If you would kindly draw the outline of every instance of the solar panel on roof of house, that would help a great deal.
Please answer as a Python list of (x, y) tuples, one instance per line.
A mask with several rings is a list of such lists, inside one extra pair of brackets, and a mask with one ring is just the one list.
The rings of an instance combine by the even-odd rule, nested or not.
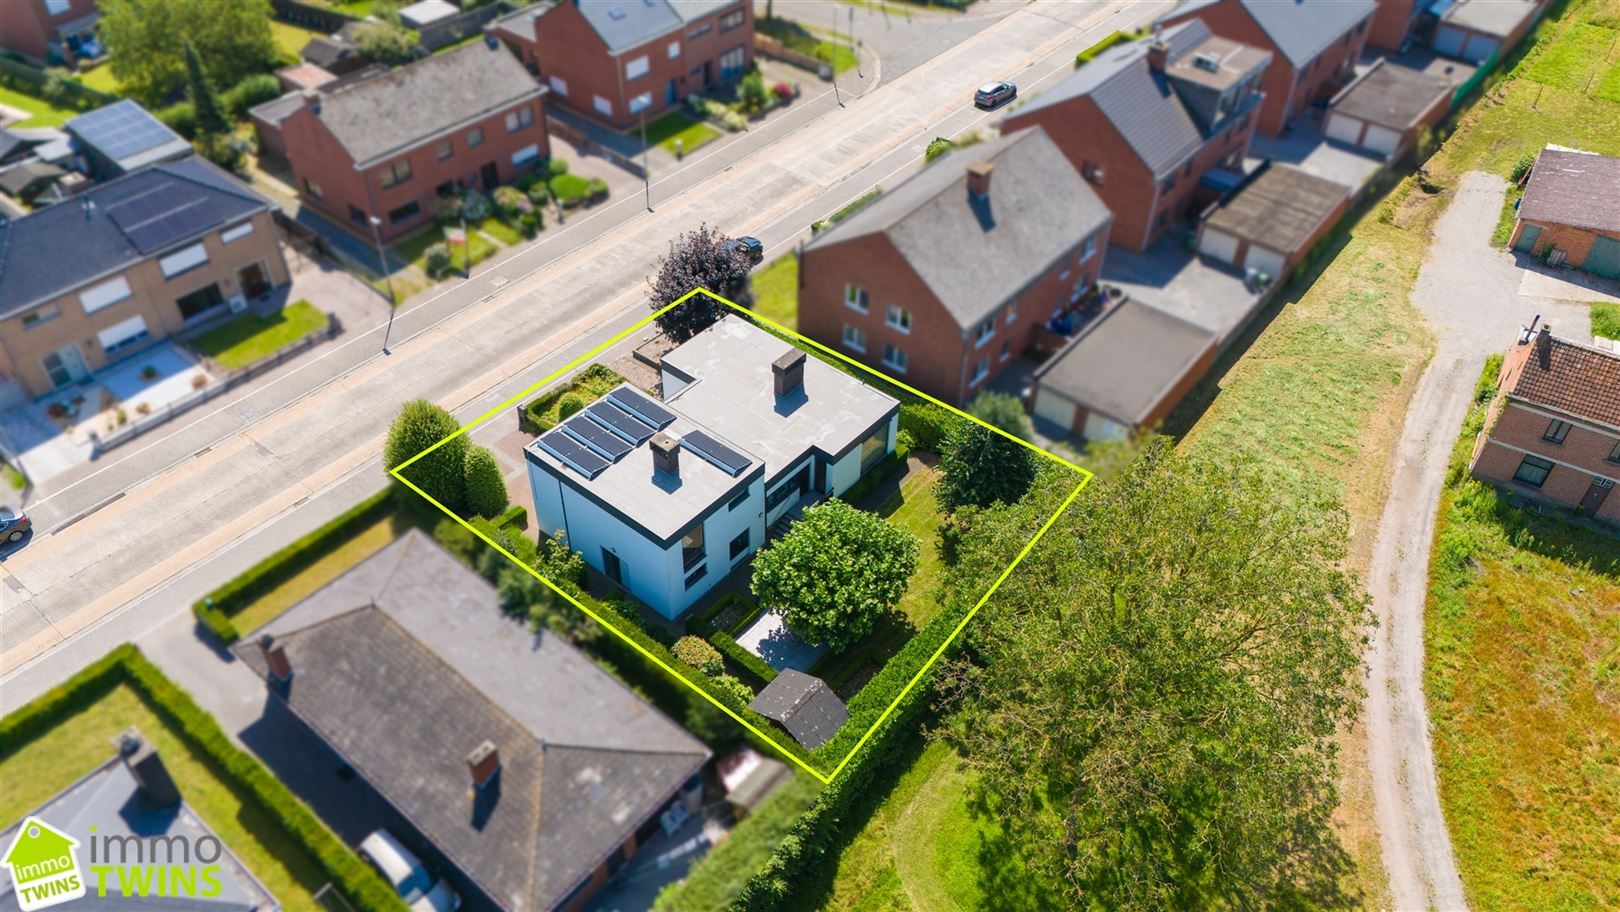
[(67, 125), (86, 142), (95, 146), (110, 158), (121, 160), (181, 139), (176, 133), (134, 102), (125, 100), (86, 113), (72, 119)]
[(583, 415), (577, 415), (562, 424), (563, 430), (610, 460), (616, 461), (632, 449), (632, 445), (619, 436)]
[(587, 479), (593, 479), (608, 467), (611, 463), (559, 429), (554, 430), (536, 441), (541, 448)]
[(635, 416), (642, 419), (660, 430), (673, 422), (675, 418), (673, 414), (646, 396), (627, 387), (621, 387), (609, 393), (608, 398)]
[(585, 414), (629, 440), (636, 445), (643, 443), (653, 435), (655, 429), (649, 424), (608, 402), (597, 402), (588, 407)]
[(739, 475), (752, 461), (699, 429), (687, 433), (681, 440), (681, 445), (689, 449), (734, 477)]

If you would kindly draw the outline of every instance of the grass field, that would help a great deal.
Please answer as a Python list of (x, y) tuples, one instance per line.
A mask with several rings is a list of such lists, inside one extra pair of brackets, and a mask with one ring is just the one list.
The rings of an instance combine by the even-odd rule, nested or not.
[(78, 81), (88, 87), (112, 95), (122, 95), (119, 82), (113, 74), (111, 66), (105, 62), (94, 68), (79, 74)]
[(302, 28), (298, 26), (272, 19), (270, 25), (275, 42), (283, 57), (290, 62), (298, 61), (301, 49), (313, 38), (323, 36), (322, 32)]
[[(442, 226), (435, 226), (396, 244), (392, 248), (392, 253), (406, 260), (423, 274), (427, 275), (426, 253), (429, 246), (446, 240)], [(476, 231), (468, 230), (468, 245), (454, 245), (450, 247), (452, 273), (458, 272), (467, 267), (469, 256), (471, 265), (476, 265), (495, 253), (499, 248), (491, 241)]]
[(496, 216), (489, 216), (477, 225), (477, 230), (490, 237), (496, 242), (506, 246), (511, 246), (523, 242), (524, 238), (520, 230), (509, 225)]
[(227, 369), (240, 369), (272, 354), (277, 350), (324, 328), (328, 322), (328, 316), (307, 301), (300, 300), (267, 317), (254, 314), (245, 314), (194, 338), (191, 343), (199, 352)]
[(790, 253), (779, 257), (762, 267), (753, 274), (751, 281), (754, 300), (751, 310), (790, 329), (797, 329), (798, 257)]
[(1613, 339), (1620, 339), (1620, 304), (1604, 303), (1593, 303), (1590, 309), (1592, 327), (1594, 334)]
[(811, 56), (832, 66), (836, 74), (855, 68), (857, 62), (855, 52), (848, 44), (823, 37), (819, 31), (810, 29), (795, 22), (781, 18), (769, 19), (756, 19), (756, 31), (780, 40), (788, 49)]
[(0, 780), (7, 784), (0, 792), (0, 820), (15, 821), (113, 756), (112, 739), (133, 725), (157, 748), (189, 807), (217, 834), (223, 844), (253, 872), (287, 912), (322, 912), (313, 894), (327, 881), (320, 868), (302, 847), (288, 838), (275, 820), (217, 776), (208, 759), (195, 752), (127, 686), (120, 686), (84, 709), (0, 760)]
[(327, 584), (358, 563), (376, 553), (403, 533), (405, 524), (397, 517), (390, 515), (363, 529), (337, 546), (301, 572), (262, 595), (232, 617), (232, 623), (245, 634), (253, 631)]
[(676, 155), (675, 143), (681, 141), (683, 156), (721, 136), (719, 130), (680, 111), (673, 111), (647, 124), (647, 141), (650, 146), (658, 146), (671, 155)]
[[(1620, 629), (1620, 550), (1612, 533), (1569, 524), (1553, 515), (1539, 517), (1507, 502), (1496, 490), (1466, 476), (1466, 463), (1485, 416), (1483, 403), (1475, 405), (1456, 446), (1438, 523), (1426, 622), (1427, 680), (1443, 809), (1471, 907), (1479, 909), (1594, 910), (1620, 908), (1620, 844), (1613, 823), (1620, 818)], [(1486, 397), (1496, 370), (1487, 369)]]
[(23, 110), (32, 116), (13, 125), (17, 127), (30, 128), (59, 126), (79, 113), (73, 109), (54, 106), (42, 99), (0, 86), (0, 105)]

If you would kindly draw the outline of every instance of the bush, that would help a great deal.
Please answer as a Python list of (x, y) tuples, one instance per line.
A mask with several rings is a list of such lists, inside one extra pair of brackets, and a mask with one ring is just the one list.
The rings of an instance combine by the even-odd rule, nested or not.
[(494, 453), (486, 447), (474, 445), (467, 448), (464, 466), (465, 472), (466, 500), (469, 511), (479, 516), (494, 517), (506, 509), (510, 501), (500, 466)]
[(594, 177), (589, 179), (587, 186), (587, 193), (589, 200), (593, 204), (602, 200), (606, 199), (609, 194), (609, 189), (605, 179)]
[(543, 180), (532, 184), (527, 193), (532, 205), (539, 207), (547, 205), (550, 201), (551, 197), (548, 183)]
[(515, 187), (507, 186), (501, 186), (494, 191), (493, 200), (497, 213), (505, 220), (512, 221), (529, 211), (530, 205), (528, 198), (523, 192)]
[(549, 159), (546, 164), (546, 174), (550, 177), (554, 177), (569, 173), (569, 166), (567, 161), (563, 159), (554, 157)]
[(358, 51), (369, 60), (389, 66), (397, 66), (410, 62), (414, 57), (421, 38), (416, 31), (385, 21), (372, 21), (361, 24), (355, 31), (353, 40)]
[(189, 140), (194, 139), (196, 135), (196, 123), (194, 109), (189, 101), (181, 101), (158, 110), (155, 114), (158, 120), (183, 137)]
[(453, 195), (439, 195), (434, 204), (434, 217), (441, 225), (460, 221), (462, 210), (462, 201), (460, 197)]
[(721, 653), (707, 642), (697, 636), (687, 635), (677, 640), (672, 651), (675, 657), (708, 676), (715, 677), (724, 673), (724, 665)]
[(550, 179), (548, 186), (552, 197), (565, 208), (572, 208), (581, 204), (590, 192), (590, 181), (577, 175), (563, 174)]
[(748, 673), (759, 681), (760, 686), (770, 683), (780, 673), (759, 657), (748, 651), (726, 631), (716, 631), (710, 635), (709, 642), (734, 663), (737, 668)]
[(246, 156), (251, 149), (250, 141), (230, 134), (203, 135), (193, 142), (195, 150), (201, 155), (217, 166), (232, 173), (241, 173), (244, 168)]
[(526, 238), (531, 239), (544, 229), (544, 220), (542, 212), (537, 209), (533, 209), (521, 216), (519, 226)]
[(777, 82), (773, 89), (779, 103), (786, 104), (794, 97), (794, 90), (792, 86), (785, 82)]
[(441, 517), (434, 526), (433, 537), (444, 548), (467, 564), (472, 565), (483, 546), (474, 533), (461, 523), (450, 517)]
[(573, 392), (588, 403), (603, 395), (614, 387), (626, 382), (625, 378), (600, 363), (592, 363), (567, 384), (552, 390), (525, 405), (520, 414), (520, 428), (527, 433), (538, 434), (550, 429), (560, 419), (551, 417), (554, 410), (560, 413), (561, 399)]
[(442, 445), (413, 462), (403, 473), (411, 483), (447, 510), (458, 513), (465, 503), (465, 462), (468, 443), (466, 434), (458, 434), (459, 425), (447, 410), (423, 399), (406, 402), (390, 426), (384, 450), (384, 469), (391, 471), (444, 440)]
[(942, 450), (947, 435), (965, 419), (942, 406), (927, 402), (902, 402), (900, 409), (900, 428), (911, 436), (917, 449), (938, 453)]
[(274, 75), (263, 73), (251, 75), (245, 78), (223, 94), (222, 100), (229, 116), (234, 119), (242, 119), (251, 108), (277, 98), (282, 94), (280, 84)]
[(712, 689), (718, 692), (717, 695), (724, 694), (733, 703), (746, 706), (754, 699), (755, 693), (750, 687), (738, 678), (728, 675), (720, 675), (712, 679)]
[(758, 71), (747, 74), (741, 81), (738, 88), (738, 97), (743, 110), (750, 113), (758, 112), (769, 105), (771, 95), (764, 82), (762, 75)]
[(582, 410), (585, 406), (585, 402), (578, 393), (570, 392), (563, 395), (558, 402), (558, 413), (560, 419), (567, 419)]
[(425, 249), (424, 256), (425, 270), (430, 277), (437, 278), (449, 271), (452, 266), (452, 256), (448, 243), (443, 241), (432, 244)]
[(520, 504), (513, 504), (492, 520), (492, 524), (498, 528), (509, 528), (523, 529), (527, 524), (527, 512), (525, 507)]
[(1532, 153), (1526, 153), (1515, 162), (1510, 174), (1510, 178), (1513, 183), (1518, 184), (1527, 176), (1534, 166), (1536, 156)]
[(461, 214), (467, 221), (475, 223), (483, 220), (490, 214), (491, 206), (489, 198), (475, 190), (468, 189), (461, 198)]

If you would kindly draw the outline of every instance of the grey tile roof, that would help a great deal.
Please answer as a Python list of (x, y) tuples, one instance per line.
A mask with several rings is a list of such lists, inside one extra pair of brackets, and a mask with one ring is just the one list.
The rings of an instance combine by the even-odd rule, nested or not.
[(612, 54), (633, 48), (661, 35), (682, 27), (684, 21), (667, 0), (580, 0), (579, 11), (606, 45)]
[[(284, 697), (291, 709), (503, 907), (513, 910), (550, 909), (648, 817), (655, 813), (707, 761), (708, 749), (554, 633), (535, 634), (501, 615), (491, 586), (415, 529), (284, 613), (234, 649), (257, 674), (266, 674), (259, 636), (268, 632), (285, 645), (294, 671)], [(486, 738), (496, 743), (502, 766), (495, 783), (473, 796), (464, 758)]]
[[(970, 326), (1014, 296), (1083, 239), (1111, 222), (1112, 214), (1043, 130), (1037, 127), (945, 155), (807, 245), (810, 250), (884, 233), (962, 327)], [(977, 161), (995, 165), (987, 201), (970, 199), (966, 189), (966, 170)]]
[(1331, 105), (1332, 109), (1353, 117), (1400, 131), (1405, 131), (1442, 98), (1450, 95), (1454, 88), (1446, 81), (1412, 68), (1391, 63), (1381, 56), (1373, 66), (1336, 96)]
[(400, 150), (472, 120), (545, 92), (516, 58), (492, 38), (423, 59), (360, 82), (329, 89), (321, 96), (318, 116), (360, 168)]
[(1598, 230), (1620, 231), (1620, 159), (1572, 150), (1548, 147), (1540, 152), (1531, 173), (1519, 210), (1519, 218)]
[(194, 157), (144, 168), (13, 221), (0, 223), (0, 318), (55, 297), (156, 254), (273, 207), (271, 203), (203, 159)]
[(1055, 391), (1084, 407), (1129, 426), (1139, 426), (1216, 343), (1216, 333), (1132, 298), (1100, 317), (1036, 372), (1037, 387)]
[(847, 708), (824, 680), (792, 669), (785, 669), (762, 690), (749, 705), (751, 709), (784, 725), (792, 736), (806, 747), (813, 750), (828, 741), (848, 719)]
[(1351, 188), (1287, 165), (1272, 164), (1256, 175), (1217, 208), (1205, 221), (1206, 226), (1253, 241), (1285, 255), (1291, 255), (1302, 247), (1331, 211), (1349, 196)]

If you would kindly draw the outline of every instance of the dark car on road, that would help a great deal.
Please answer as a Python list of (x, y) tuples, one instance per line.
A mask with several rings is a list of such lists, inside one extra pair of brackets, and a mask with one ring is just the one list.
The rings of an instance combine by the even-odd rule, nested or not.
[(31, 520), (23, 513), (16, 511), (9, 507), (0, 506), (0, 543), (14, 544), (22, 540), (31, 528)]
[(997, 81), (982, 85), (975, 93), (975, 106), (984, 109), (993, 109), (1017, 97), (1017, 86), (1011, 82)]
[(724, 245), (726, 250), (740, 253), (746, 262), (751, 266), (760, 264), (764, 257), (762, 241), (750, 236), (744, 236), (726, 241)]

